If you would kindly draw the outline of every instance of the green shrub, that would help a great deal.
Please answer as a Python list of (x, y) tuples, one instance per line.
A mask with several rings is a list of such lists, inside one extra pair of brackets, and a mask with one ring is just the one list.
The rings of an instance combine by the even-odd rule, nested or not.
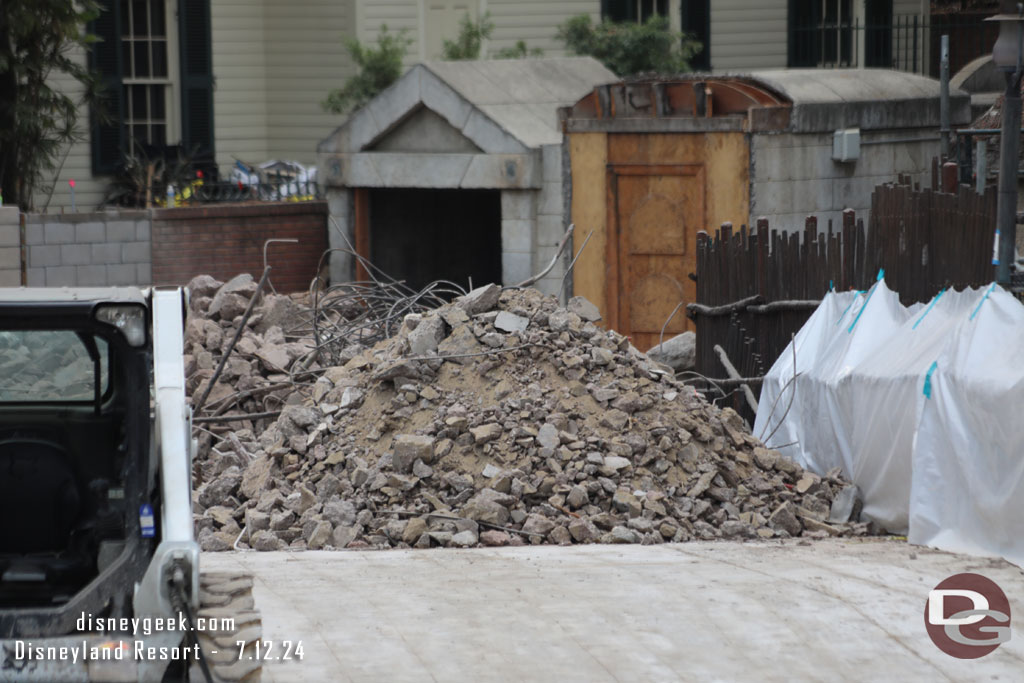
[(518, 59), (534, 57), (543, 57), (544, 51), (540, 48), (529, 48), (525, 42), (526, 41), (518, 40), (514, 47), (506, 48), (498, 51), (495, 55), (495, 59)]
[[(495, 27), (488, 12), (477, 22), (472, 21), (467, 12), (460, 21), (460, 33), (454, 41), (444, 40), (442, 50), (442, 59), (446, 61), (476, 60), (480, 59), (483, 41), (489, 39)], [(525, 42), (520, 40), (514, 47), (502, 49), (493, 56), (499, 59), (509, 59), (535, 57), (543, 56), (543, 50), (536, 48), (530, 49)]]
[(573, 54), (593, 56), (618, 75), (625, 77), (647, 72), (666, 74), (682, 73), (690, 70), (689, 59), (701, 48), (701, 44), (684, 33), (671, 30), (666, 17), (652, 17), (643, 23), (617, 23), (605, 20), (595, 25), (588, 15), (582, 14), (571, 18), (559, 26), (557, 36)]
[(357, 74), (347, 79), (342, 88), (331, 91), (322, 103), (323, 108), (330, 113), (342, 114), (362, 106), (398, 79), (402, 73), (402, 63), (411, 42), (404, 29), (397, 34), (389, 33), (386, 25), (382, 25), (378, 35), (376, 48), (364, 46), (356, 39), (346, 40), (346, 48), (359, 70)]
[(454, 41), (444, 40), (442, 48), (442, 60), (449, 61), (476, 60), (480, 58), (481, 49), (483, 41), (489, 38), (494, 28), (494, 24), (490, 18), (490, 13), (485, 14), (477, 23), (471, 20), (467, 12), (460, 21), (460, 29), (459, 34)]

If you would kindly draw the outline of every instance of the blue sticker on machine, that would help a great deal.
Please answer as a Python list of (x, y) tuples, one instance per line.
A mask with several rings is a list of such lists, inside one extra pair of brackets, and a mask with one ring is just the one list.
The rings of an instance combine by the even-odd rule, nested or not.
[(145, 503), (140, 506), (139, 513), (141, 536), (145, 538), (151, 538), (155, 536), (155, 520), (152, 505)]

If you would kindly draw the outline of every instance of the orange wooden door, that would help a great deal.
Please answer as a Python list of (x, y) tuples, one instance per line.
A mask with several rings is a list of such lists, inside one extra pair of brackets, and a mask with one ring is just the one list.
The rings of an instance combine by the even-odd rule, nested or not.
[(695, 327), (685, 314), (685, 304), (695, 301), (695, 283), (688, 275), (696, 271), (695, 258), (696, 232), (703, 228), (705, 211), (703, 166), (695, 164), (629, 165), (617, 164), (609, 167), (609, 215), (613, 217), (609, 242), (610, 273), (608, 299), (612, 304), (615, 329), (632, 338), (632, 342), (639, 350), (646, 350), (658, 343), (663, 327), (665, 339)]

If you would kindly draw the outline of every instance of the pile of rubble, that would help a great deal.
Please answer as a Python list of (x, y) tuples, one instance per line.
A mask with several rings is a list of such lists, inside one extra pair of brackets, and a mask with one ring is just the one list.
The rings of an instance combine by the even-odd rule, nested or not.
[[(587, 543), (656, 543), (697, 539), (849, 535), (868, 534), (868, 525), (858, 522), (856, 490), (833, 473), (821, 478), (762, 445), (732, 409), (719, 410), (629, 344), (625, 337), (597, 326), (598, 310), (583, 298), (573, 298), (566, 309), (538, 292), (488, 285), (427, 313), (406, 316), (397, 334), (369, 348), (346, 347), (343, 366), (319, 368), (312, 340), (298, 332), (309, 313), (292, 298), (269, 296), (256, 308), (204, 409), (235, 421), (202, 423), (204, 444), (197, 466), (196, 517), (198, 539), (204, 549), (365, 548)], [(220, 286), (214, 282), (195, 283), (186, 345), (190, 388), (195, 396), (204, 389), (255, 285), (250, 278)]]

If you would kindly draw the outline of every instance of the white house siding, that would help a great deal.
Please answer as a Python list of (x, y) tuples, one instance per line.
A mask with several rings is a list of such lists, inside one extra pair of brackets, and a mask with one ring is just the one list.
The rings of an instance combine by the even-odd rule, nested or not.
[(381, 24), (386, 24), (391, 31), (406, 29), (408, 38), (412, 40), (407, 56), (406, 65), (439, 58), (442, 40), (457, 38), (461, 17), (468, 13), (473, 20), (489, 12), (495, 27), (490, 39), (484, 47), (486, 53), (491, 55), (504, 48), (514, 47), (517, 41), (522, 40), (531, 48), (541, 48), (548, 57), (566, 56), (566, 52), (563, 44), (555, 38), (558, 26), (570, 17), (580, 14), (589, 14), (595, 21), (600, 19), (600, 0), (565, 0), (558, 2), (539, 0), (357, 0), (357, 22), (360, 40), (366, 42), (375, 41)]
[(788, 6), (787, 0), (766, 0), (754, 2), (750, 0), (716, 0), (711, 5), (710, 27), (711, 67), (715, 72), (787, 67), (788, 46), (787, 24)]
[(555, 38), (557, 27), (571, 17), (581, 14), (589, 14), (595, 22), (600, 19), (600, 2), (596, 0), (565, 0), (561, 2), (553, 2), (542, 0), (487, 0), (481, 4), (490, 14), (495, 27), (487, 48), (491, 55), (503, 49), (514, 47), (517, 41), (524, 40), (529, 48), (541, 48), (546, 57), (567, 56), (564, 44)]
[(211, 5), (211, 25), (214, 84), (214, 143), (218, 165), (226, 171), (234, 162), (233, 157), (259, 163), (267, 158), (267, 128), (268, 124), (265, 77), (266, 59), (264, 21), (264, 3), (247, 0), (214, 0)]
[[(91, 167), (91, 150), (88, 137), (89, 115), (87, 108), (79, 108), (78, 128), (83, 140), (68, 147), (66, 156), (58, 172), (47, 177), (42, 185), (48, 186), (55, 179), (53, 194), (49, 197), (44, 186), (37, 187), (34, 198), (35, 211), (53, 213), (71, 212), (72, 208), (71, 192), (68, 180), (75, 179), (75, 207), (80, 211), (92, 211), (99, 203), (106, 192), (106, 181), (92, 178)], [(66, 76), (54, 76), (53, 81), (55, 88), (69, 94), (76, 102), (81, 96), (84, 89), (73, 79)], [(86, 60), (84, 50), (76, 50), (73, 57), (82, 63)]]
[(265, 78), (267, 122), (267, 158), (294, 160), (307, 164), (316, 163), (316, 145), (344, 120), (344, 116), (329, 114), (320, 105), (330, 90), (340, 87), (355, 70), (343, 42), (355, 35), (355, 0), (294, 0), (287, 2), (269, 0), (265, 7), (266, 36), (264, 44), (266, 64)]
[(421, 2), (426, 0), (354, 0), (356, 16), (357, 36), (362, 43), (375, 43), (382, 24), (386, 24), (390, 33), (405, 30), (406, 37), (412, 41), (407, 52), (406, 65), (409, 66), (425, 59), (420, 56), (420, 46), (423, 39), (424, 31), (421, 27)]

